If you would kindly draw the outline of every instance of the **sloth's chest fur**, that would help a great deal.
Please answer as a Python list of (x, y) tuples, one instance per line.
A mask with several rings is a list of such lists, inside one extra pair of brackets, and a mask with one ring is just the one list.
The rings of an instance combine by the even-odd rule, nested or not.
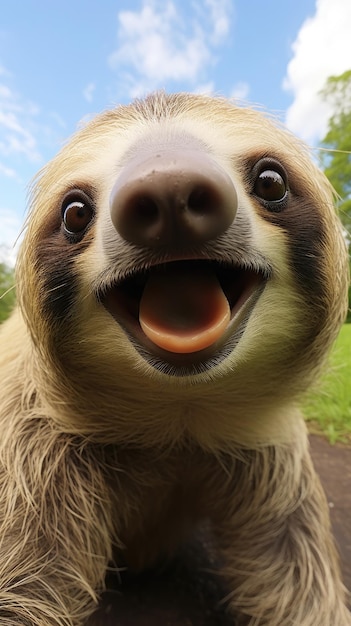
[[(170, 452), (166, 458), (158, 453), (148, 451), (138, 452), (123, 452), (119, 456), (119, 467), (109, 472), (108, 480), (114, 514), (120, 527), (115, 530), (120, 542), (115, 549), (115, 558), (118, 566), (125, 563), (131, 571), (143, 569), (172, 556), (179, 544), (189, 539), (200, 526), (218, 515), (218, 496), (220, 491), (225, 491), (233, 480), (233, 467), (225, 467), (227, 461), (222, 459), (223, 465), (210, 455), (198, 450)], [(121, 498), (123, 502), (123, 510), (121, 511)], [(230, 465), (235, 465), (231, 459)]]

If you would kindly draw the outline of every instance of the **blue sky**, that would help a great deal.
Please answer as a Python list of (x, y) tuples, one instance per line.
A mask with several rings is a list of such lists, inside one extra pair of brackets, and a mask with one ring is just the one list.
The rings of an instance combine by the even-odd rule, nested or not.
[(318, 94), (327, 77), (351, 69), (351, 0), (105, 0), (99, 3), (88, 0), (22, 0), (2, 5), (0, 28), (0, 245), (0, 258), (12, 262), (15, 257), (14, 243), (25, 215), (26, 187), (37, 170), (52, 157), (81, 121), (106, 108), (144, 94), (154, 89), (201, 91), (243, 99), (277, 113), (289, 128), (314, 146), (325, 133), (328, 111)]

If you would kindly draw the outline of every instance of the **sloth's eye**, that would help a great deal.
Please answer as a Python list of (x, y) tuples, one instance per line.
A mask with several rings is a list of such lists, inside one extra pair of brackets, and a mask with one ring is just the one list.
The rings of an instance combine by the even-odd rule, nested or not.
[(288, 189), (287, 180), (285, 173), (281, 167), (273, 161), (274, 162), (265, 159), (255, 166), (255, 178), (253, 188), (253, 192), (264, 204), (269, 210), (281, 210), (287, 198)]
[(82, 192), (72, 192), (65, 197), (62, 206), (62, 216), (64, 229), (68, 234), (79, 235), (83, 233), (93, 218), (94, 214), (93, 206), (91, 200)]
[(257, 179), (254, 187), (254, 191), (256, 195), (269, 202), (274, 201), (279, 201), (283, 199), (286, 194), (286, 185), (281, 175), (277, 172), (273, 170), (264, 170)]

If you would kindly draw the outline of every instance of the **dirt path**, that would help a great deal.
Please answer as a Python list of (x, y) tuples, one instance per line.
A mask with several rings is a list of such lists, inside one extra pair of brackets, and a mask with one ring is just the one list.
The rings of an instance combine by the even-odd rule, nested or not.
[[(223, 590), (219, 584), (217, 578), (208, 572), (212, 564), (203, 548), (207, 541), (200, 537), (198, 541), (187, 548), (170, 570), (145, 575), (137, 580), (126, 581), (121, 591), (117, 590), (116, 581), (111, 581), (111, 591), (107, 592), (94, 619), (88, 622), (90, 626), (147, 626), (233, 626), (232, 619), (228, 618), (220, 601), (223, 596)], [(311, 450), (316, 469), (321, 478), (329, 503), (333, 528), (341, 557), (343, 576), (346, 585), (351, 592), (351, 448), (337, 445), (332, 446), (323, 438), (316, 436), (310, 436)]]
[(316, 469), (319, 474), (328, 499), (333, 529), (340, 553), (342, 568), (345, 584), (351, 593), (351, 447), (336, 445), (332, 446), (323, 438), (316, 436), (311, 436), (310, 439), (313, 459)]

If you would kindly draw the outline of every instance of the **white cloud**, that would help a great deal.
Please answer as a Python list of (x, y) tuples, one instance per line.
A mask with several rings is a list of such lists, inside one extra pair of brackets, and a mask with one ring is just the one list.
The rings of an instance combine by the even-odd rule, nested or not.
[[(0, 84), (0, 97), (2, 100), (5, 99), (11, 99), (12, 95), (10, 88), (3, 84)], [(0, 74), (1, 76), (1, 72), (0, 70)]]
[(0, 263), (3, 263), (10, 267), (14, 267), (16, 262), (17, 252), (15, 249), (5, 244), (0, 244)]
[(9, 76), (11, 75), (9, 71), (2, 65), (0, 65), (0, 76)]
[(83, 91), (83, 96), (86, 100), (88, 103), (92, 102), (95, 89), (96, 89), (96, 87), (95, 83), (91, 82), (85, 87), (85, 88)]
[(230, 98), (241, 101), (246, 100), (247, 100), (250, 90), (249, 84), (244, 82), (240, 82), (235, 85), (231, 91), (230, 96)]
[(221, 44), (228, 34), (230, 26), (230, 18), (231, 2), (228, 0), (205, 0), (204, 5), (204, 10), (210, 14), (207, 17), (212, 27), (212, 32), (210, 31), (211, 40), (216, 45)]
[(41, 158), (36, 139), (32, 130), (33, 120), (38, 115), (38, 108), (32, 103), (26, 102), (17, 95), (9, 86), (4, 83), (0, 83), (0, 154), (7, 157), (18, 154), (24, 155), (29, 162), (38, 162)]
[(214, 94), (215, 90), (215, 86), (213, 81), (210, 81), (205, 83), (197, 85), (192, 91), (192, 93), (197, 94), (210, 96)]
[(185, 81), (193, 85), (206, 78), (206, 68), (215, 62), (214, 49), (224, 42), (229, 30), (230, 4), (229, 0), (207, 0), (201, 4), (197, 2), (190, 6), (194, 12), (193, 16), (181, 13), (172, 0), (168, 0), (164, 3), (159, 0), (145, 0), (140, 11), (121, 11), (118, 15), (118, 47), (109, 57), (109, 63), (112, 69), (118, 71), (119, 79), (126, 83), (129, 96), (134, 97), (157, 88), (164, 87), (165, 83)]
[(10, 168), (2, 163), (0, 161), (0, 175), (3, 175), (8, 178), (12, 178), (14, 179), (18, 178), (16, 171), (14, 169)]
[(292, 47), (293, 56), (287, 67), (287, 73), (283, 85), (285, 89), (292, 92), (294, 99), (287, 112), (286, 119), (287, 126), (306, 141), (313, 143), (323, 138), (326, 132), (328, 119), (331, 113), (330, 107), (321, 99), (319, 93), (329, 76), (338, 75), (351, 68), (351, 47), (350, 42), (351, 30), (351, 0), (316, 0), (316, 11), (313, 17), (308, 18), (303, 24)]
[(20, 235), (23, 224), (19, 218), (14, 212), (6, 208), (0, 209), (1, 236), (0, 251), (0, 262), (4, 262), (12, 266), (15, 264), (17, 254), (20, 241)]
[(67, 129), (67, 125), (66, 122), (60, 114), (54, 111), (49, 112), (49, 116), (50, 122), (53, 121), (58, 128), (66, 130)]
[(0, 184), (1, 192), (0, 221), (0, 260), (13, 264), (15, 260), (18, 248), (17, 239), (21, 231), (21, 226), (23, 222), (23, 208), (26, 203), (26, 192), (25, 185), (31, 178), (46, 159), (46, 153), (52, 153), (60, 144), (62, 137), (62, 127), (66, 127), (64, 120), (54, 111), (41, 110), (38, 106), (20, 93), (13, 87), (14, 81), (13, 75), (0, 65)]

